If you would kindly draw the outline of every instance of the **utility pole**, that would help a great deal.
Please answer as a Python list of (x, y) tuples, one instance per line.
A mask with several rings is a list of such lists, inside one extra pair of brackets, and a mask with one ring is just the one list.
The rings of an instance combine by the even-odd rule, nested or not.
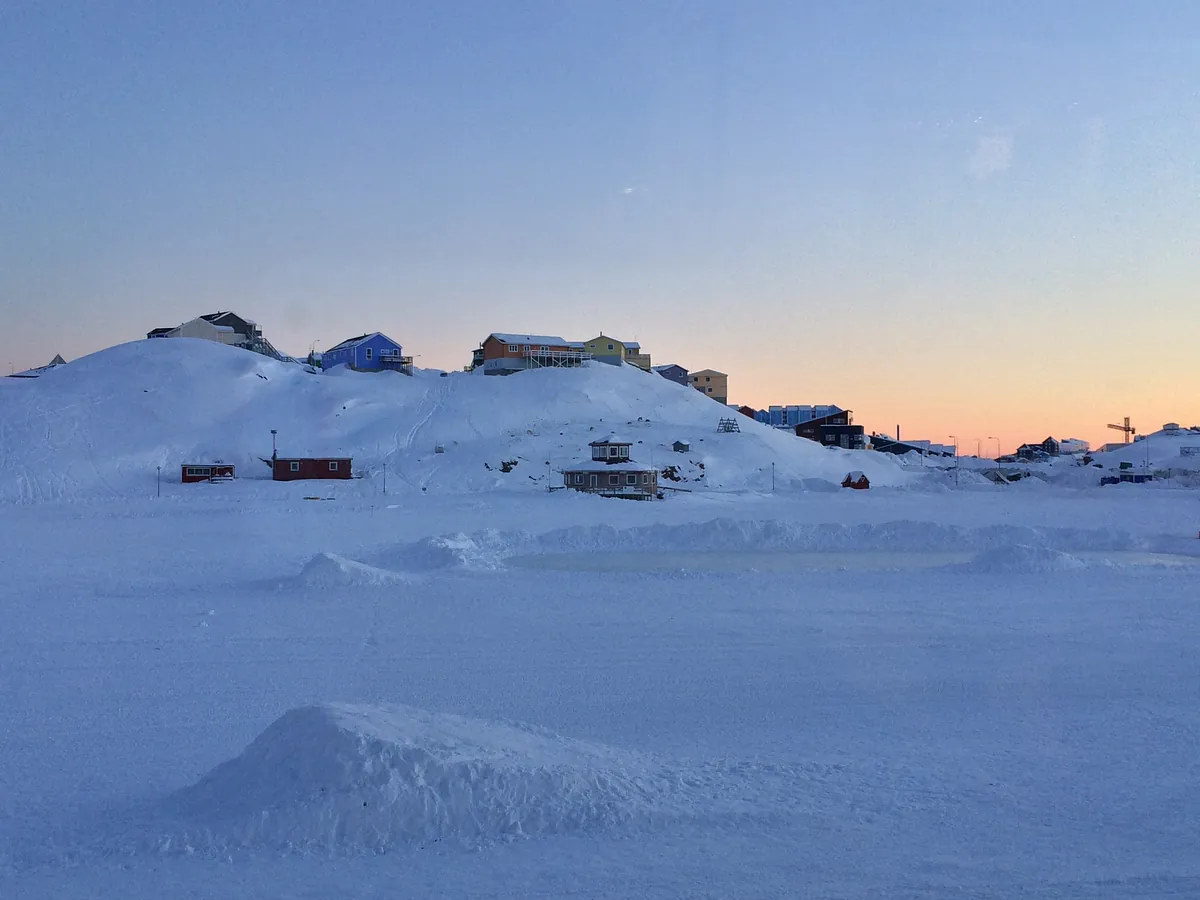
[(771, 466), (771, 492), (774, 493), (775, 491), (775, 463), (776, 462), (772, 461)]
[(990, 436), (989, 435), (988, 440), (995, 440), (997, 447), (996, 455), (997, 461), (1002, 454), (1001, 451), (1000, 439), (998, 437)]
[(161, 498), (161, 465), (156, 467), (157, 471), (157, 497)]
[(274, 463), (277, 458), (277, 453), (276, 440), (277, 430), (271, 428), (272, 442), (272, 462)]
[(959, 455), (959, 445), (957, 436), (951, 435), (949, 436), (954, 442), (954, 453), (955, 463), (954, 467), (955, 481), (956, 486), (958, 486), (959, 482), (958, 459)]

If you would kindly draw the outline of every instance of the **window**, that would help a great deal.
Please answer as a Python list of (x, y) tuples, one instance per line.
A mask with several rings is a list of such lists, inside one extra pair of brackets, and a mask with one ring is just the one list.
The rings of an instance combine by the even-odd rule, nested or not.
[(300, 464), (297, 460), (290, 463), (290, 471), (296, 473), (300, 472)]
[(365, 349), (365, 358), (367, 361), (371, 361), (373, 357), (373, 349), (369, 347)]
[(541, 345), (539, 349), (543, 352), (547, 352), (549, 351), (549, 347), (545, 345)]
[(615, 474), (609, 476), (609, 481), (610, 485), (619, 485), (619, 476)]
[(524, 350), (526, 353), (530, 352), (532, 346), (528, 345), (524, 345)]
[(692, 383), (698, 383), (699, 379), (698, 376), (691, 376), (691, 379)]
[(706, 392), (711, 394), (712, 392), (712, 388), (710, 387), (705, 388)]
[(517, 344), (509, 344), (507, 347), (508, 352), (514, 352), (512, 353), (518, 352), (519, 348)]
[(211, 469), (204, 467), (189, 467), (187, 471), (188, 476), (197, 477), (211, 476)]
[(629, 447), (621, 446), (619, 449), (619, 456), (623, 458), (628, 458), (629, 454)]
[(608, 351), (613, 351), (614, 349), (614, 345), (610, 342), (607, 346)]
[(643, 473), (642, 478), (643, 484), (649, 484), (650, 478), (649, 473)]
[(584, 476), (581, 474), (577, 474), (575, 477), (575, 484), (580, 485), (584, 484)]
[(611, 458), (617, 458), (618, 454), (618, 448), (614, 446), (610, 446), (608, 449), (608, 456)]
[(329, 471), (333, 472), (338, 471), (339, 465), (338, 461), (330, 461), (328, 465)]
[(711, 379), (709, 376), (705, 376), (705, 381), (706, 383), (711, 381)]
[(637, 477), (636, 474), (628, 474), (625, 482), (629, 485), (636, 485), (637, 481)]

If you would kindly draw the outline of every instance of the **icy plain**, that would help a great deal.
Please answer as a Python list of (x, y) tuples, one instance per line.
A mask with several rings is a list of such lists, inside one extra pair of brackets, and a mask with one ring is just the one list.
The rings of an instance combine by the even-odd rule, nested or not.
[[(554, 492), (526, 473), (617, 420), (662, 454), (674, 435), (710, 439), (711, 401), (634, 372), (539, 373), (507, 379), (311, 376), (223, 348), (189, 347), (173, 362), (162, 348), (131, 345), (0, 392), (0, 560), (4, 572), (0, 650), (0, 897), (563, 897), (1076, 898), (1200, 896), (1200, 663), (1200, 495), (1188, 489), (1071, 488), (1042, 483), (949, 490), (945, 478), (872, 460), (872, 491), (835, 490), (844, 455), (750, 428), (679, 467), (693, 491), (639, 504)], [(270, 483), (253, 469), (267, 428), (294, 435), (310, 419), (313, 443), (337, 444), (364, 461), (365, 479), (325, 486)], [(175, 466), (202, 452), (236, 460), (247, 476), (223, 485), (156, 485), (156, 465)], [(775, 462), (776, 492), (761, 477)], [(508, 474), (496, 462), (525, 456)]]

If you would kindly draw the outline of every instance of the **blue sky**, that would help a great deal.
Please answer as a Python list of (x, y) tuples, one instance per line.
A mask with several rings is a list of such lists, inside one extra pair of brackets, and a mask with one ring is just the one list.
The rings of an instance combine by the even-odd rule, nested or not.
[(219, 307), (255, 317), (278, 345), (297, 353), (368, 329), (390, 332), (426, 365), (458, 368), (488, 331), (527, 329), (585, 339), (600, 331), (642, 341), (657, 361), (730, 372), (732, 399), (754, 404), (834, 402), (853, 407), (870, 428), (912, 421), (906, 431), (1092, 430), (1120, 414), (1199, 420), (1196, 353), (1200, 267), (1200, 6), (1188, 3), (820, 4), (770, 3), (121, 3), (5, 4), (0, 10), (0, 292), (6, 320), (1, 362), (35, 365), (59, 351), (70, 358)]

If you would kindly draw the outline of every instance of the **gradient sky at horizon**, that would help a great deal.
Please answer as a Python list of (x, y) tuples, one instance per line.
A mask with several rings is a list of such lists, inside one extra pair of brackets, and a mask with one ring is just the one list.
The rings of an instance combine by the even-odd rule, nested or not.
[(810, 4), (754, 2), (299, 3), (11, 3), (0, 6), (0, 363), (20, 368), (87, 353), (222, 307), (255, 318), (280, 348), (298, 354), (367, 330), (392, 334), (427, 367), (460, 368), (487, 332), (528, 330), (584, 340), (600, 332), (641, 341), (657, 362), (728, 371), (734, 403), (840, 403), (870, 429), (938, 440), (1000, 437), (1006, 448), (1045, 436), (1120, 439), (1103, 426), (1128, 414), (1145, 431), (1169, 421), (1200, 422), (1200, 5), (1181, 2)]

